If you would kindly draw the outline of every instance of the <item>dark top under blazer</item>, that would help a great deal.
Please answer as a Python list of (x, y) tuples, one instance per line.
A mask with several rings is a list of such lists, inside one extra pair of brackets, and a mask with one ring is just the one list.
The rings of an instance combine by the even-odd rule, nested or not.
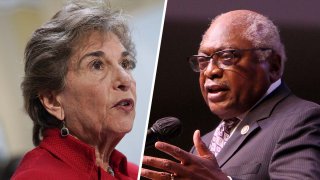
[[(218, 163), (223, 172), (235, 179), (255, 180), (274, 179), (286, 179), (320, 179), (320, 105), (299, 98), (292, 94), (283, 82), (278, 88), (261, 101), (258, 105), (254, 107), (240, 123), (235, 131), (217, 157)], [(209, 146), (214, 131), (211, 132), (202, 137), (203, 141)], [(242, 135), (240, 130), (247, 125), (249, 126), (249, 130), (246, 134)], [(195, 154), (197, 153), (193, 147), (190, 151)]]

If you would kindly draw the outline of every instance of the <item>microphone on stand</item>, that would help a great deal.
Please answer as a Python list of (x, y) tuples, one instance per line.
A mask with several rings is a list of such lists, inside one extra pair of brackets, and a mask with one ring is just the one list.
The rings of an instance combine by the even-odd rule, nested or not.
[(179, 119), (174, 117), (165, 117), (156, 121), (152, 126), (147, 132), (146, 144), (146, 148), (148, 148), (154, 145), (156, 141), (165, 141), (180, 135), (182, 131), (182, 125)]

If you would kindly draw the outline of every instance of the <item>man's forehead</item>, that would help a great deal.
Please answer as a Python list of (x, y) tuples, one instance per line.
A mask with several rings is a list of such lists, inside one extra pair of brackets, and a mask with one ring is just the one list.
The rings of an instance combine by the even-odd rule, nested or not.
[(223, 34), (229, 33), (233, 33), (237, 32), (237, 34), (241, 35), (240, 33), (247, 28), (253, 23), (254, 18), (250, 18), (252, 17), (259, 14), (255, 12), (247, 10), (234, 10), (236, 11), (231, 11), (220, 15), (215, 18), (212, 22), (207, 32), (212, 32), (219, 33), (219, 31), (225, 33)]
[(200, 48), (199, 51), (206, 49), (222, 49), (226, 48), (237, 47), (240, 42), (244, 41), (245, 43), (245, 39), (243, 39), (242, 30), (243, 32), (242, 28), (232, 27), (228, 25), (230, 24), (224, 23), (216, 23), (211, 25), (204, 35), (202, 40), (200, 44)]

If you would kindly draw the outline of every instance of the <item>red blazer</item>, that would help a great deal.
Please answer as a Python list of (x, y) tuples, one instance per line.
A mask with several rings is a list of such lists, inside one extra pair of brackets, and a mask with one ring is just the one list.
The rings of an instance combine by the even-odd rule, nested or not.
[(114, 177), (96, 165), (95, 149), (90, 146), (71, 136), (61, 137), (59, 129), (49, 129), (45, 131), (44, 137), (39, 146), (27, 153), (24, 157), (12, 178), (14, 180), (21, 179), (26, 180), (30, 179), (35, 180), (35, 179), (50, 180), (66, 179), (70, 180), (87, 179), (93, 180), (118, 179), (126, 180), (137, 179), (138, 171), (138, 166), (131, 163), (127, 162), (126, 157), (117, 150), (113, 151), (110, 158), (110, 165), (114, 171), (115, 175)]

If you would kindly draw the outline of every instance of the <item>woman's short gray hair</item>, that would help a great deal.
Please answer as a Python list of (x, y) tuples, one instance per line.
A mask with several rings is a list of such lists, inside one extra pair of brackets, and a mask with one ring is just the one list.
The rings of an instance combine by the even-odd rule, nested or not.
[(47, 128), (60, 127), (62, 123), (46, 111), (39, 99), (39, 92), (53, 91), (60, 92), (65, 88), (65, 79), (68, 69), (68, 64), (70, 57), (73, 52), (73, 48), (77, 43), (94, 31), (98, 31), (102, 33), (112, 32), (118, 37), (125, 48), (135, 57), (135, 48), (131, 38), (126, 17), (119, 11), (113, 11), (107, 3), (103, 1), (74, 1), (68, 3), (47, 22), (34, 32), (25, 49), (25, 75), (21, 86), (23, 93), (25, 109), (34, 123), (33, 132), (33, 141), (35, 145), (39, 145), (43, 130)]

